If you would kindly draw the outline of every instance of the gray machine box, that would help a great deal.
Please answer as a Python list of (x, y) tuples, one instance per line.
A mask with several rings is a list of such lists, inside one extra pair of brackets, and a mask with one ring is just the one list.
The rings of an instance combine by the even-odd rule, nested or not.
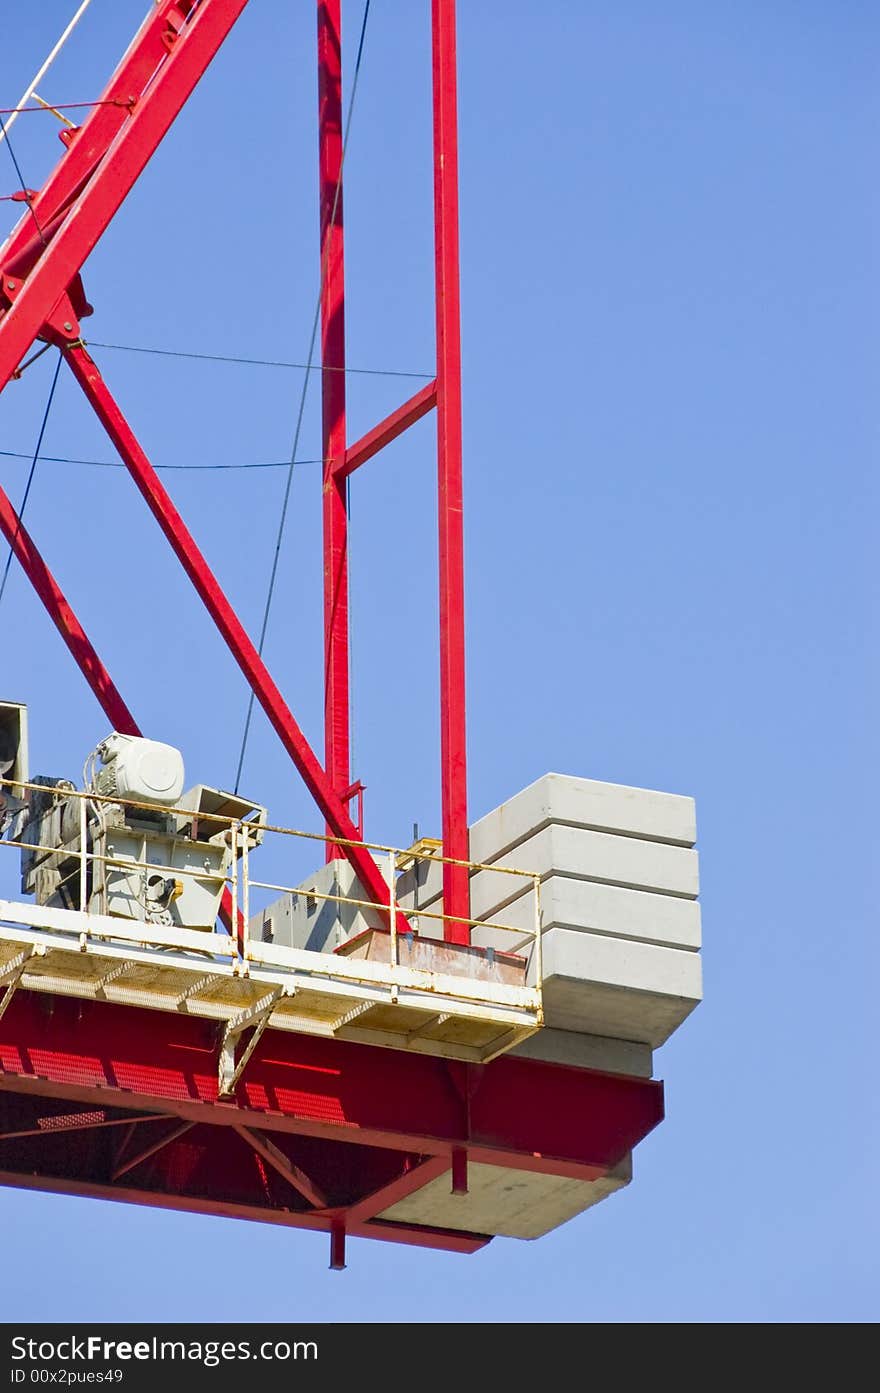
[[(0, 702), (0, 779), (9, 780), (15, 785), (28, 781), (27, 707), (20, 703)], [(21, 796), (22, 789), (15, 787), (0, 786), (0, 795)]]
[[(381, 914), (367, 905), (361, 906), (347, 901), (368, 899), (347, 859), (338, 859), (325, 864), (295, 891), (286, 894), (249, 920), (250, 936), (261, 941), (317, 952), (332, 952), (344, 942), (370, 929), (382, 929)], [(387, 860), (374, 858), (387, 879)]]

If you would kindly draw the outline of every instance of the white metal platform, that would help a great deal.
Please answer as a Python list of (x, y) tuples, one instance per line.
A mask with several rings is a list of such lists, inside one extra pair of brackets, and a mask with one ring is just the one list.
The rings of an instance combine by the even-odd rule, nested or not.
[[(0, 897), (0, 1017), (18, 989), (200, 1016), (221, 1024), (220, 1092), (230, 1092), (266, 1027), (484, 1063), (528, 1038), (542, 1026), (541, 981), (526, 984), (526, 962), (518, 947), (540, 941), (540, 894), (537, 876), (514, 872), (534, 888), (534, 926), (528, 932), (512, 928), (504, 935), (511, 951), (497, 960), (490, 950), (445, 944), (448, 925), (441, 911), (401, 920), (395, 895), (399, 863), (423, 852), (360, 843), (385, 869), (389, 900), (378, 913), (387, 930), (379, 953), (317, 951), (264, 940), (251, 931), (253, 898), (272, 892), (320, 898), (337, 914), (346, 908), (356, 929), (376, 924), (377, 909), (355, 880), (347, 896), (256, 880), (251, 871), (251, 857), (268, 838), (286, 855), (294, 852), (292, 837), (324, 853), (324, 838), (199, 805), (197, 834), (191, 808), (163, 810), (163, 817), (179, 816), (170, 835), (144, 840), (140, 856), (121, 846), (127, 835), (125, 821), (104, 835), (107, 816), (89, 820), (102, 807), (137, 816), (145, 805), (73, 790), (70, 785), (50, 795), (72, 805), (79, 833), (52, 824), (55, 841), (45, 845), (25, 832), (0, 838), (0, 850), (64, 868), (54, 880), (36, 881), (35, 903)], [(189, 904), (183, 890), (191, 882), (214, 881), (227, 890), (229, 922), (240, 924), (240, 938), (203, 927), (186, 927), (175, 907)], [(173, 910), (157, 921), (136, 886), (155, 872), (172, 873), (179, 893)], [(226, 873), (199, 857), (224, 847)], [(19, 781), (17, 793), (46, 796), (46, 786)], [(124, 897), (106, 889), (115, 875), (129, 887)], [(237, 1043), (250, 1028), (252, 1032), (238, 1056)], [(106, 912), (119, 901), (132, 912)], [(173, 865), (161, 865), (178, 843)], [(433, 847), (425, 854), (432, 860), (443, 860)]]
[(229, 935), (168, 928), (115, 918), (0, 899), (0, 1014), (5, 1010), (16, 988), (189, 1014), (223, 1022), (227, 1048), (222, 1074), (227, 1091), (232, 1085), (235, 1038), (251, 1026), (301, 1032), (477, 1062), (486, 1062), (535, 1032), (541, 1024), (540, 990), (417, 970), (405, 966), (250, 942), (244, 960)]

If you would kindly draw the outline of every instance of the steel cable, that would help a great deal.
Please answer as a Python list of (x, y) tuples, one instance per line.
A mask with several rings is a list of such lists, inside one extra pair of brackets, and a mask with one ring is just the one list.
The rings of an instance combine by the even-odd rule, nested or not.
[(43, 438), (47, 425), (54, 397), (63, 355), (59, 352), (31, 464), (21, 504), (17, 514), (16, 527), (6, 560), (3, 575), (0, 581), (0, 605), (4, 596), (16, 544), (19, 537), (24, 515), (35, 473)]

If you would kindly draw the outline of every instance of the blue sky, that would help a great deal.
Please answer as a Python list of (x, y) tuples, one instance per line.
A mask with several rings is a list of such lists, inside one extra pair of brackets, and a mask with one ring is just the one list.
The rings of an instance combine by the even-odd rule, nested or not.
[[(471, 1259), (352, 1241), (345, 1274), (328, 1273), (326, 1239), (303, 1232), (0, 1190), (4, 1318), (644, 1321), (840, 1320), (877, 1318), (874, 817), (876, 674), (872, 551), (877, 495), (868, 467), (876, 441), (868, 387), (876, 385), (876, 7), (859, 1), (471, 2), (459, 14), (470, 799), (477, 817), (548, 769), (695, 795), (702, 860), (705, 1003), (655, 1059), (667, 1089), (667, 1122), (637, 1150), (631, 1188), (537, 1243), (498, 1240)], [(276, 359), (305, 358), (317, 289), (314, 8), (309, 0), (255, 0), (85, 269), (94, 340)], [(192, 780), (233, 781), (246, 700), (243, 683), (122, 470), (40, 463), (26, 519), (144, 729), (183, 748)], [(423, 421), (352, 484), (355, 772), (367, 785), (367, 834), (396, 843), (438, 828), (433, 425)], [(428, 0), (373, 0), (346, 170), (351, 365), (431, 373), (433, 356)], [(94, 351), (156, 464), (275, 462), (289, 456), (302, 377), (295, 372)], [(1, 612), (3, 694), (30, 704), (33, 770), (74, 775), (107, 724), (20, 574), (13, 572)], [(283, 470), (166, 474), (166, 482), (252, 632), (257, 632), (283, 487)], [(315, 465), (298, 466), (266, 656), (314, 744), (320, 744), (320, 490)], [(62, 102), (94, 97), (142, 16), (143, 0), (98, 0), (41, 94)], [(74, 8), (72, 0), (18, 1), (4, 37), (0, 102), (11, 107)], [(242, 786), (288, 826), (318, 826), (308, 799), (261, 717), (256, 718)], [(43, 449), (49, 455), (114, 458), (74, 384), (62, 375)], [(32, 451), (52, 369), (50, 354), (0, 399), (2, 449)], [(352, 437), (395, 406), (413, 383), (365, 374), (350, 379)], [(58, 154), (52, 118), (21, 117), (12, 139), (28, 183), (38, 185)], [(310, 391), (300, 449), (307, 461), (320, 453), (317, 391)], [(0, 456), (3, 486), (20, 497), (27, 463)], [(363, 4), (345, 4), (350, 61)], [(0, 148), (1, 193), (16, 187), (11, 161)]]

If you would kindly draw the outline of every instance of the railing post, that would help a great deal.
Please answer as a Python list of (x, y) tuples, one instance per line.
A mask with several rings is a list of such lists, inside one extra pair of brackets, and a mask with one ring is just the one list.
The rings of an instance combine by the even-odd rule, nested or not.
[(230, 823), (228, 835), (231, 862), (229, 875), (231, 902), (231, 933), (234, 940), (236, 939), (239, 920), (238, 905), (238, 867), (237, 844), (237, 824), (233, 819)]
[(249, 958), (249, 924), (250, 912), (249, 889), (249, 848), (250, 836), (247, 826), (242, 823), (241, 828), (242, 837), (241, 846), (241, 882), (242, 916), (243, 922), (239, 938), (240, 952), (246, 962)]
[[(542, 1003), (543, 973), (543, 939), (541, 893), (541, 876), (536, 874), (534, 878), (535, 904), (535, 956), (536, 986)], [(543, 1007), (541, 1003), (539, 1007), (539, 1015), (543, 1023)]]
[(87, 810), (87, 801), (85, 796), (81, 796), (79, 800), (80, 861), (79, 874), (79, 888), (80, 910), (83, 914), (87, 911), (87, 833), (88, 829)]
[[(390, 925), (390, 957), (392, 969), (397, 967), (399, 959), (399, 950), (396, 909), (395, 882), (396, 862), (394, 850), (388, 852), (389, 893)], [(397, 984), (395, 980), (392, 989), (392, 1001), (396, 1002), (398, 998)]]

